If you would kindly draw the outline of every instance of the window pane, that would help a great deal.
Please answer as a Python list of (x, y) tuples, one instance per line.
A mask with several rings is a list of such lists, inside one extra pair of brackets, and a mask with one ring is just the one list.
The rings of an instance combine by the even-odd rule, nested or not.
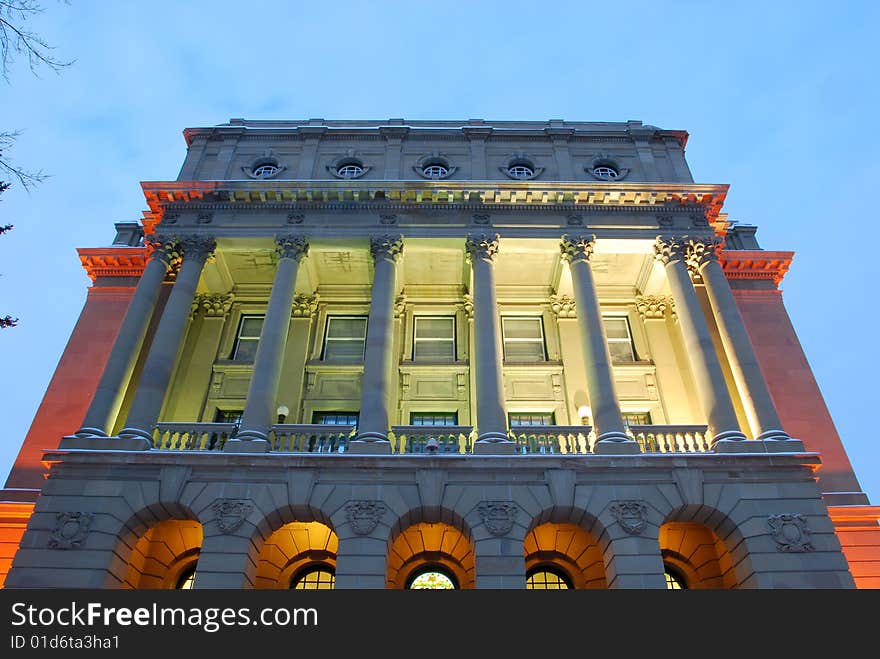
[(613, 362), (630, 362), (635, 361), (631, 344), (627, 341), (609, 341), (609, 351)]
[(364, 347), (364, 340), (350, 340), (338, 341), (328, 340), (326, 344), (324, 360), (329, 361), (359, 361), (363, 359)]
[(505, 359), (512, 361), (544, 361), (544, 356), (543, 343), (534, 341), (510, 342), (506, 341), (504, 345)]
[(514, 427), (534, 426), (555, 425), (554, 413), (511, 413), (509, 416), (509, 426)]
[(454, 330), (454, 318), (415, 318), (415, 336), (416, 340), (423, 339), (452, 339)]
[(328, 339), (362, 339), (365, 337), (367, 318), (330, 318), (328, 321), (328, 328), (327, 335)]
[(607, 338), (612, 339), (629, 339), (629, 335), (626, 318), (605, 318), (604, 322)]
[(457, 413), (454, 412), (450, 413), (439, 412), (435, 413), (411, 413), (410, 420), (410, 425), (419, 426), (453, 426), (457, 425)]
[(505, 340), (510, 339), (533, 339), (542, 340), (541, 321), (539, 318), (531, 319), (513, 319), (505, 318), (503, 321), (503, 332)]
[(417, 341), (414, 345), (414, 349), (413, 360), (425, 360), (448, 361), (454, 359), (454, 343), (450, 341), (430, 340), (432, 341)]
[(239, 337), (259, 338), (264, 319), (262, 316), (252, 316), (250, 317), (243, 317)]
[(313, 412), (312, 423), (316, 424), (335, 425), (357, 425), (358, 421), (358, 414), (350, 412)]
[(241, 338), (238, 341), (234, 355), (234, 360), (247, 361), (253, 361), (258, 347), (259, 340), (257, 339)]

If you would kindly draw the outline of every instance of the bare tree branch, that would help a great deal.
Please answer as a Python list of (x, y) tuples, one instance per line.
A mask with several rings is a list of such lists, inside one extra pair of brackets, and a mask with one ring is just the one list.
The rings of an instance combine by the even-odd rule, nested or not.
[(54, 57), (50, 51), (55, 50), (42, 37), (24, 27), (24, 23), (31, 17), (45, 10), (37, 0), (0, 0), (0, 69), (4, 78), (8, 83), (11, 68), (18, 57), (25, 57), (32, 74), (37, 75), (40, 67), (44, 66), (58, 73), (63, 68), (70, 66), (74, 61), (63, 61)]
[[(41, 171), (32, 172), (24, 169), (14, 164), (3, 156), (3, 152), (11, 146), (20, 134), (20, 130), (11, 132), (0, 132), (0, 175), (10, 175), (18, 181), (24, 189), (29, 191), (32, 187), (49, 177)], [(0, 192), (9, 187), (8, 182)]]

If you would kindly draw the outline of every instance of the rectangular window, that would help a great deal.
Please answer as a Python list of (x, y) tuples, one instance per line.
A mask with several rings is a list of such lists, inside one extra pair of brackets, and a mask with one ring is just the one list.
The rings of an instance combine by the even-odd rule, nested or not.
[(367, 323), (367, 317), (328, 316), (323, 359), (327, 361), (356, 362), (363, 361)]
[(214, 422), (221, 423), (240, 423), (243, 415), (243, 410), (225, 410), (217, 409), (215, 415)]
[(622, 412), (622, 420), (628, 425), (652, 425), (650, 412)]
[(619, 363), (632, 362), (636, 361), (634, 345), (632, 339), (628, 318), (624, 316), (609, 316), (603, 318), (604, 326), (606, 333), (610, 355), (613, 363)]
[(554, 413), (538, 413), (524, 412), (522, 413), (510, 413), (508, 416), (508, 421), (511, 428), (516, 427), (541, 426), (555, 425), (555, 417)]
[(418, 413), (414, 412), (410, 414), (410, 425), (417, 426), (456, 426), (458, 421), (456, 412), (434, 412)]
[(505, 360), (515, 362), (537, 362), (546, 360), (542, 322), (541, 317), (528, 317), (522, 318), (502, 317), (502, 329)]
[(333, 411), (329, 412), (313, 412), (312, 424), (339, 425), (357, 425), (359, 417), (358, 412), (340, 412)]
[(253, 362), (255, 356), (263, 323), (264, 316), (251, 315), (247, 316), (242, 316), (237, 334), (232, 356), (232, 360)]
[(432, 317), (424, 316), (414, 318), (413, 361), (455, 361), (455, 317)]

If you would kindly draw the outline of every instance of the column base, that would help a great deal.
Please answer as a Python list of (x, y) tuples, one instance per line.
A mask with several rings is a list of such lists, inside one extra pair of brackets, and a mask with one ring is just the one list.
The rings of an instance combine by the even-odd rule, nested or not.
[(227, 439), (224, 445), (223, 452), (236, 453), (267, 453), (271, 451), (271, 447), (268, 441), (264, 439), (242, 439), (239, 437), (232, 439)]
[(785, 431), (775, 429), (771, 429), (763, 432), (754, 439), (761, 440), (771, 440), (776, 441), (792, 439)]
[(93, 437), (85, 437), (74, 435), (63, 437), (59, 444), (59, 449), (102, 450), (145, 451), (152, 449), (152, 442), (142, 437)]
[(479, 435), (473, 447), (473, 453), (476, 455), (511, 455), (516, 453), (516, 443), (510, 440), (505, 433), (492, 431), (487, 432)]
[(269, 437), (267, 433), (261, 431), (256, 429), (245, 429), (238, 432), (234, 439), (236, 440), (249, 441), (261, 441), (268, 442)]
[(143, 429), (132, 427), (124, 427), (119, 433), (119, 438), (141, 438), (146, 440), (152, 444), (153, 437), (151, 432)]
[(389, 455), (392, 453), (391, 444), (387, 439), (362, 439), (358, 438), (348, 442), (345, 452), (351, 454), (362, 454)]
[(594, 446), (593, 453), (604, 455), (630, 455), (641, 454), (641, 447), (637, 442), (631, 439), (624, 440), (598, 440)]
[(104, 438), (108, 437), (107, 433), (103, 429), (94, 427), (82, 427), (72, 435), (76, 437), (87, 438), (97, 437), (100, 438)]

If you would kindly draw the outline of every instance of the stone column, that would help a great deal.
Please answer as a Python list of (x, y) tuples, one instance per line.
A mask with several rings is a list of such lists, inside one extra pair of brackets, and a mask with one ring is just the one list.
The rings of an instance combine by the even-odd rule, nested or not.
[(390, 453), (392, 448), (388, 439), (390, 399), (390, 380), (394, 355), (393, 350), (394, 306), (396, 295), (396, 265), (403, 251), (402, 236), (371, 236), (370, 249), (375, 264), (365, 348), (364, 372), (361, 384), (361, 401), (357, 436), (349, 445), (349, 453)]
[(126, 389), (139, 354), (169, 266), (178, 255), (176, 242), (172, 240), (147, 242), (152, 251), (132, 297), (95, 393), (81, 426), (74, 434), (78, 437), (106, 437), (111, 430), (123, 401)]
[(726, 277), (718, 260), (717, 242), (689, 241), (686, 246), (689, 267), (701, 275), (704, 283), (723, 346), (735, 381), (741, 395), (746, 414), (756, 440), (783, 441), (778, 445), (768, 445), (768, 449), (797, 450), (797, 444), (802, 447), (802, 443), (792, 439), (782, 428), (782, 424), (768, 388), (750, 339)]
[(190, 313), (198, 283), (204, 264), (215, 248), (214, 238), (203, 236), (185, 236), (179, 241), (183, 254), (182, 265), (167, 301), (153, 339), (124, 429), (119, 433), (120, 437), (133, 439), (140, 438), (152, 444), (152, 428), (158, 418)]
[(698, 395), (713, 438), (713, 447), (715, 451), (736, 450), (754, 450), (751, 444), (736, 447), (731, 445), (746, 439), (740, 428), (719, 360), (715, 352), (710, 333), (689, 275), (686, 263), (687, 255), (686, 243), (684, 239), (658, 237), (654, 246), (656, 259), (664, 265), (679, 319), (686, 350), (695, 382)]
[(563, 259), (570, 267), (581, 342), (585, 363), (585, 370), (594, 430), (597, 440), (594, 449), (595, 453), (640, 453), (638, 443), (626, 434), (615, 389), (608, 342), (598, 302), (598, 298), (590, 264), (596, 236), (570, 236), (564, 235), (560, 245)]
[(296, 279), (299, 265), (308, 252), (308, 244), (305, 238), (291, 235), (276, 238), (276, 251), (279, 258), (274, 281), (255, 356), (253, 369), (240, 430), (236, 438), (228, 440), (223, 450), (227, 452), (268, 452), (270, 448), (268, 440), (269, 427), (274, 423), (277, 404), (276, 400), (285, 348), (287, 344)]
[(503, 383), (503, 351), (501, 327), (495, 284), (494, 261), (498, 252), (500, 235), (489, 236), (483, 235), (468, 235), (465, 246), (468, 257), (473, 269), (474, 341), (470, 367), (474, 369), (477, 401), (476, 422), (479, 434), (474, 446), (474, 454), (511, 454), (515, 452), (515, 443), (508, 438), (507, 417)]

